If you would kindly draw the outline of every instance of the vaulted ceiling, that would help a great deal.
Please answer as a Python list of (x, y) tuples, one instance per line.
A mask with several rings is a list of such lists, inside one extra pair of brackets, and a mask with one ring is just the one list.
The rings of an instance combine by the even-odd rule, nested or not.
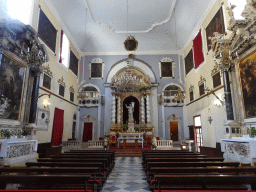
[(140, 54), (155, 53), (169, 53), (182, 51), (192, 39), (198, 31), (201, 24), (206, 15), (212, 7), (216, 0), (127, 0), (44, 0), (59, 21), (64, 31), (76, 47), (87, 54), (102, 54), (109, 53), (118, 54), (123, 54), (127, 53), (124, 48), (123, 43), (126, 38), (130, 35), (134, 36), (137, 40), (139, 44), (136, 53)]

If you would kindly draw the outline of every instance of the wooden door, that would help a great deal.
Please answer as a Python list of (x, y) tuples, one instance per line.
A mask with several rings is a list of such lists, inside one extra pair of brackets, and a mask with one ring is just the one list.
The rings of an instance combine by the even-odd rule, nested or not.
[(92, 140), (92, 123), (84, 123), (83, 139), (82, 141), (85, 142), (89, 141), (87, 140)]
[(62, 144), (63, 129), (64, 121), (64, 110), (58, 109), (60, 108), (55, 108), (54, 119), (53, 127), (52, 131), (52, 135), (51, 144), (55, 146)]
[(170, 136), (171, 140), (176, 141), (178, 141), (178, 122), (170, 122)]

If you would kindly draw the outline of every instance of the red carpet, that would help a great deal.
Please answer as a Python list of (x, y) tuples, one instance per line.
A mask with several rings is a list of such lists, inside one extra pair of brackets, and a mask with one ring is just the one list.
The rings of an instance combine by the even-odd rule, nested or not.
[[(255, 190), (249, 190), (251, 191), (247, 190), (161, 190), (161, 192), (196, 192), (194, 191), (201, 192), (255, 192)], [(155, 190), (155, 192), (159, 192), (159, 190)]]

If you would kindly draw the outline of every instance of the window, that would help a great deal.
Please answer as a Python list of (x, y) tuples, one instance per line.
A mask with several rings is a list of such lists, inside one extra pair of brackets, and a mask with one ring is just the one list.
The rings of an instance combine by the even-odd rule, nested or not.
[(45, 73), (43, 75), (43, 87), (44, 87), (50, 90), (51, 88), (51, 77), (49, 76)]
[(201, 75), (200, 77), (200, 81), (198, 82), (199, 90), (199, 96), (201, 96), (205, 94), (205, 81), (206, 83), (205, 77), (204, 79)]
[(205, 93), (205, 89), (204, 84), (203, 84), (199, 86), (199, 92), (200, 96), (204, 95)]
[(63, 97), (64, 97), (65, 89), (65, 87), (63, 85), (59, 84), (59, 95)]
[(242, 12), (244, 11), (246, 3), (246, 0), (229, 0), (229, 3), (233, 5), (236, 5), (235, 9), (233, 9), (234, 17), (236, 20), (243, 20), (246, 18), (242, 17)]
[(69, 60), (69, 41), (67, 37), (64, 33), (62, 29), (61, 31), (61, 35), (60, 46), (60, 55), (59, 62), (63, 64), (66, 68), (68, 68)]
[(221, 79), (220, 72), (216, 73), (216, 74), (212, 76), (213, 80), (213, 88), (215, 88), (221, 85)]
[(194, 100), (194, 95), (193, 91), (194, 90), (190, 91), (190, 102)]
[(200, 152), (200, 146), (202, 146), (202, 134), (201, 121), (201, 117), (199, 114), (198, 116), (194, 116), (193, 118), (194, 124), (195, 142), (195, 150), (196, 152)]
[(185, 69), (186, 75), (194, 68), (193, 55), (193, 51), (192, 48), (185, 58)]
[(73, 102), (74, 102), (74, 94), (75, 92), (73, 86), (70, 86), (70, 90), (69, 88), (70, 92), (70, 101)]

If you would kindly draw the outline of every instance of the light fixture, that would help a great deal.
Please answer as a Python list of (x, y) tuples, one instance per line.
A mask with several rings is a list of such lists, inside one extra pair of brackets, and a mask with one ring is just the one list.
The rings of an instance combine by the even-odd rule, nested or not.
[(45, 99), (43, 102), (44, 108), (49, 109), (50, 103), (48, 102), (49, 101)]
[(176, 96), (175, 97), (176, 100), (179, 101), (183, 101), (181, 100), (185, 99), (185, 97), (182, 92), (180, 88), (178, 88), (178, 92)]

